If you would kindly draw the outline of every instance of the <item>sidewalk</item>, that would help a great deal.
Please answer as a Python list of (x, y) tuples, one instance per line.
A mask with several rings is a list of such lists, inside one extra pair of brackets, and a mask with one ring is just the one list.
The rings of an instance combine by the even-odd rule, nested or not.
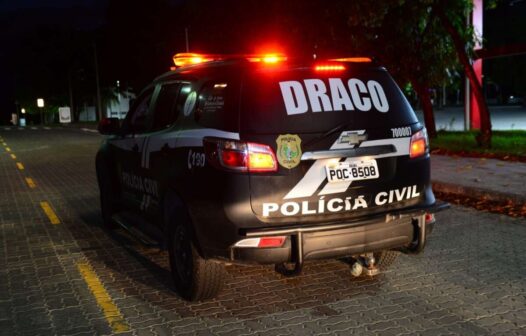
[(451, 194), (459, 194), (475, 198), (485, 198), (494, 201), (506, 201), (510, 200), (515, 203), (526, 204), (526, 163), (504, 161), (493, 159), (473, 158), (439, 155), (432, 155), (431, 160), (433, 189), (440, 192)]
[[(492, 125), (492, 130), (526, 130), (526, 107), (522, 106), (489, 106)], [(464, 130), (464, 107), (449, 107), (434, 110), (435, 121), (437, 130), (454, 130), (459, 131)], [(423, 114), (421, 110), (416, 110), (417, 117), (423, 123)]]

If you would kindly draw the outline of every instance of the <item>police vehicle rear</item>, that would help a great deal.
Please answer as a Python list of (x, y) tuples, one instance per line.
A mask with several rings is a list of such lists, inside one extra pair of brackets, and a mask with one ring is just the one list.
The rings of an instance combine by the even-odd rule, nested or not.
[(179, 54), (173, 57), (177, 68), (159, 77), (140, 94), (121, 125), (114, 119), (104, 119), (99, 126), (100, 133), (107, 135), (97, 155), (96, 162), (103, 220), (108, 229), (120, 224), (147, 242), (156, 241), (169, 250), (171, 269), (177, 291), (187, 300), (197, 300), (213, 297), (220, 290), (225, 263), (274, 264), (277, 271), (287, 276), (299, 274), (306, 260), (340, 258), (350, 263), (352, 275), (374, 275), (392, 263), (400, 252), (417, 253), (422, 251), (434, 222), (434, 213), (447, 206), (435, 201), (430, 182), (430, 164), (427, 135), (404, 96), (386, 70), (367, 58), (345, 58), (322, 61), (288, 59), (283, 55), (213, 55)]

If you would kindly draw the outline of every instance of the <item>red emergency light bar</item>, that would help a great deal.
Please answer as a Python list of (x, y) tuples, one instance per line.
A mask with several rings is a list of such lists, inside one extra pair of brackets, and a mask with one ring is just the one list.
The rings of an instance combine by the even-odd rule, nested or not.
[(288, 60), (286, 56), (282, 54), (263, 54), (261, 55), (246, 55), (246, 59), (250, 62), (261, 62), (267, 64), (274, 64)]
[(276, 53), (262, 54), (252, 54), (230, 55), (205, 54), (191, 53), (178, 53), (173, 56), (173, 61), (175, 65), (175, 68), (192, 65), (221, 60), (239, 58), (243, 58), (250, 62), (260, 62), (266, 64), (276, 64), (287, 60), (287, 57), (285, 55)]
[(346, 69), (344, 65), (338, 64), (317, 64), (314, 69), (318, 72), (332, 72), (345, 71)]
[(343, 57), (345, 58), (330, 59), (329, 61), (347, 62), (354, 63), (368, 63), (372, 62), (372, 59), (368, 57)]
[[(268, 65), (277, 64), (288, 60), (284, 54), (278, 53), (252, 54), (235, 54), (231, 55), (211, 54), (189, 53), (178, 53), (173, 56), (173, 61), (175, 65), (171, 70), (186, 66), (200, 64), (208, 62), (230, 59), (245, 59), (250, 62), (266, 64)], [(372, 62), (372, 59), (368, 57), (345, 57), (341, 58), (329, 59), (328, 62), (355, 63), (368, 63)], [(342, 71), (346, 70), (346, 66), (339, 64), (329, 64), (319, 64), (315, 66), (315, 70), (320, 72), (335, 71)]]
[(176, 68), (191, 65), (220, 60), (223, 59), (221, 55), (202, 54), (194, 53), (178, 53), (173, 56), (173, 61)]

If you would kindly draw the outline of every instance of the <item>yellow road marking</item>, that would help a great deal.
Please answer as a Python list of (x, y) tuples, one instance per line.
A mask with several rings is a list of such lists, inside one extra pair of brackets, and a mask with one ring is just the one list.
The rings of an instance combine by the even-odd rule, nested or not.
[(100, 308), (101, 308), (106, 319), (114, 333), (126, 332), (130, 330), (119, 309), (114, 303), (98, 277), (89, 264), (85, 263), (78, 263), (77, 266), (81, 274), (95, 298)]
[(20, 170), (24, 170), (24, 167), (22, 163), (18, 162), (16, 164), (18, 169)]
[(7, 152), (10, 152), (12, 150), (8, 147), (5, 148)]
[(41, 207), (47, 216), (51, 223), (52, 224), (60, 224), (60, 220), (48, 202), (44, 201), (43, 201), (40, 203)]
[(34, 188), (36, 188), (36, 184), (33, 180), (32, 178), (26, 177), (25, 179), (29, 187), (33, 189)]
[(10, 154), (10, 155), (12, 159), (16, 160), (16, 155), (14, 154)]
[(5, 142), (1, 143), (5, 146), (7, 146), (7, 143)]

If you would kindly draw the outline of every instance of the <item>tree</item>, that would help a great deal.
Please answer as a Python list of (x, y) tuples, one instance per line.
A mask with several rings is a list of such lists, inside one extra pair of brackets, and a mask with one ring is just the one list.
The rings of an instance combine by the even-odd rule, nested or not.
[(348, 23), (352, 44), (359, 47), (358, 50), (373, 56), (388, 68), (400, 85), (404, 86), (407, 82), (411, 83), (420, 100), (424, 114), (424, 121), (430, 137), (436, 137), (436, 129), (430, 92), (430, 88), (444, 84), (448, 76), (447, 70), (456, 67), (456, 61), (453, 46), (446, 37), (446, 33), (437, 18), (430, 14), (433, 1), (387, 0), (371, 2), (354, 2), (348, 5), (350, 12)]
[(486, 103), (481, 84), (477, 79), (470, 61), (468, 51), (472, 51), (475, 39), (473, 29), (465, 26), (464, 14), (470, 10), (473, 5), (471, 0), (437, 0), (433, 5), (433, 11), (440, 20), (444, 28), (450, 36), (458, 56), (458, 58), (463, 67), (478, 104), (480, 110), (481, 126), (480, 132), (476, 138), (477, 142), (480, 147), (489, 148), (491, 145), (491, 137), (492, 135), (490, 113)]

